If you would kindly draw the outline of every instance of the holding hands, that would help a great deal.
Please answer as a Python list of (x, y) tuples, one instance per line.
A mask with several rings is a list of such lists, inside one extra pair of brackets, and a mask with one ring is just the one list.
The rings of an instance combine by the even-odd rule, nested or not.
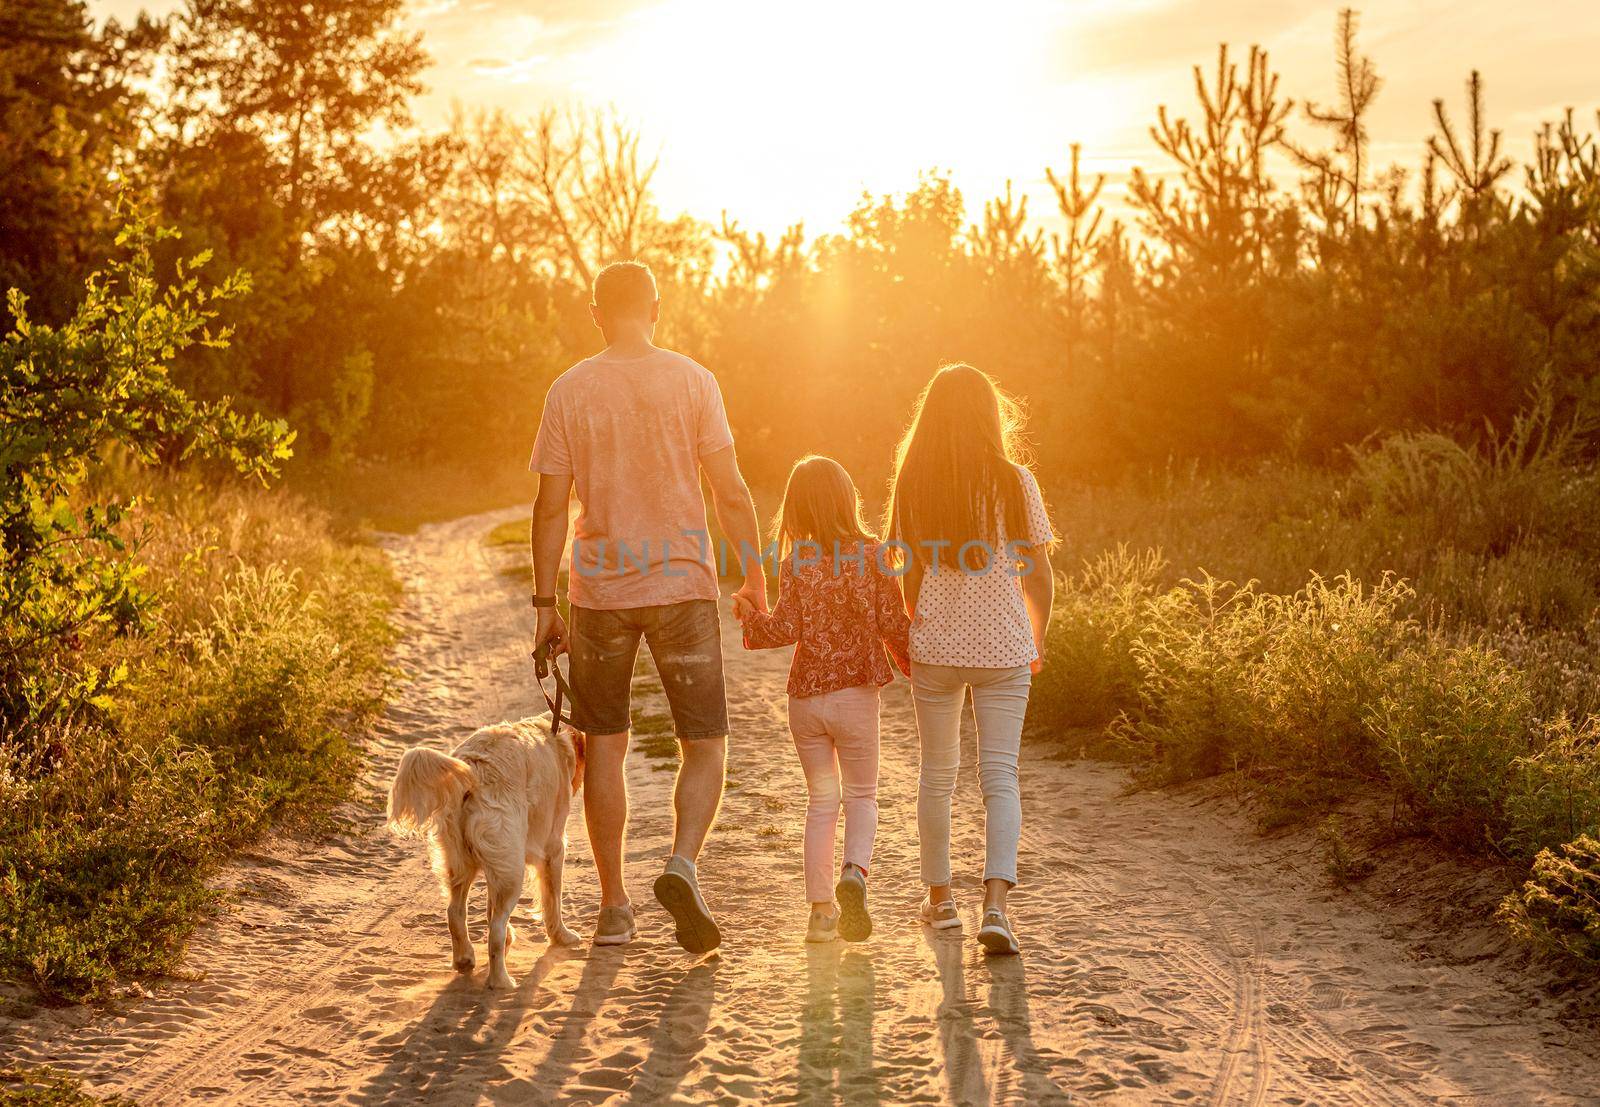
[(742, 625), (752, 613), (759, 611), (764, 613), (768, 610), (765, 577), (758, 573), (747, 576), (743, 586), (732, 595), (732, 603), (734, 618)]

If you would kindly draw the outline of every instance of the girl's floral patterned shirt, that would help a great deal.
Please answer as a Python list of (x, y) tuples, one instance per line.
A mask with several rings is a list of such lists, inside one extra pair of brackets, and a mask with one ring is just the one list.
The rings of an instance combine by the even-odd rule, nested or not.
[(827, 551), (816, 564), (789, 555), (780, 566), (778, 601), (770, 613), (752, 612), (743, 623), (743, 644), (748, 650), (796, 645), (788, 685), (790, 696), (805, 697), (857, 686), (882, 686), (893, 681), (889, 658), (909, 676), (909, 620), (899, 585), (880, 562), (877, 544), (869, 542), (841, 549), (837, 560)]

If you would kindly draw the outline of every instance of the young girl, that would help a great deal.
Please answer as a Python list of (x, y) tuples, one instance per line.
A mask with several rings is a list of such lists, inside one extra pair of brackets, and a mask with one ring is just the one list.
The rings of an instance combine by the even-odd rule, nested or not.
[(918, 816), (922, 878), (928, 889), (921, 916), (934, 929), (962, 925), (950, 889), (950, 808), (959, 762), (961, 713), (970, 687), (978, 733), (979, 774), (986, 815), (984, 912), (978, 938), (989, 953), (1014, 954), (1019, 950), (1006, 913), (1007, 893), (1016, 882), (1021, 813), (1018, 771), (1021, 732), (1033, 674), (1042, 667), (1041, 650), (1053, 600), (1053, 575), (1047, 552), (1053, 533), (1032, 472), (1018, 462), (1019, 407), (984, 373), (966, 364), (943, 367), (924, 390), (909, 429), (898, 448), (885, 542), (909, 554), (901, 582), (913, 621), (910, 634), (911, 678), (921, 746)]
[[(879, 742), (879, 688), (893, 680), (885, 648), (906, 672), (909, 621), (898, 586), (880, 560), (877, 542), (861, 520), (859, 495), (847, 471), (829, 457), (811, 456), (798, 461), (790, 474), (775, 529), (780, 546), (780, 595), (770, 615), (743, 603), (736, 606), (747, 650), (796, 645), (788, 685), (789, 722), (809, 796), (804, 835), (804, 869), (810, 912), (806, 941), (862, 941), (872, 933), (866, 906), (866, 885), (877, 821), (876, 791)], [(845, 823), (842, 875), (833, 883), (834, 840), (840, 812), (841, 780)]]

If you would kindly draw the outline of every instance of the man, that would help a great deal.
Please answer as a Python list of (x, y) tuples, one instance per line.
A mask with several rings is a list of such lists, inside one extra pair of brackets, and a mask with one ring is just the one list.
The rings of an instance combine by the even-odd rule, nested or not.
[[(718, 383), (708, 371), (689, 358), (652, 344), (660, 306), (653, 275), (639, 262), (621, 262), (606, 267), (594, 280), (591, 313), (607, 349), (564, 372), (549, 389), (530, 465), (540, 476), (531, 534), (538, 644), (551, 643), (555, 654), (569, 649), (574, 722), (587, 736), (584, 811), (602, 892), (594, 940), (595, 945), (625, 944), (635, 935), (634, 914), (622, 873), (627, 806), (624, 766), (629, 740), (631, 679), (641, 636), (648, 646), (662, 679), (682, 753), (675, 787), (673, 850), (653, 891), (674, 917), (679, 944), (697, 955), (718, 947), (721, 935), (699, 891), (695, 864), (721, 801), (728, 732), (717, 606), (719, 595), (701, 490), (702, 471), (710, 486), (718, 523), (738, 554), (745, 581), (736, 595), (766, 610), (767, 600), (754, 504), (739, 469)], [(579, 503), (568, 584), (572, 621), (570, 632), (556, 605), (557, 578), (567, 535), (569, 497), (575, 492)]]

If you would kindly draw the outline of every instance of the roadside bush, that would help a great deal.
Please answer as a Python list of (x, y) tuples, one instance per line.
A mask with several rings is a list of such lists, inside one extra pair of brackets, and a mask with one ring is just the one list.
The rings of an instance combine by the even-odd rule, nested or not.
[(1417, 566), (1416, 580), (1421, 598), (1417, 605), (1428, 624), (1447, 628), (1484, 627), (1498, 628), (1523, 627), (1532, 632), (1545, 633), (1581, 626), (1594, 616), (1600, 603), (1595, 567), (1585, 556), (1570, 550), (1521, 542), (1502, 555), (1492, 556), (1443, 548)]
[(1569, 960), (1593, 970), (1600, 970), (1600, 839), (1585, 834), (1571, 842), (1540, 852), (1533, 862), (1531, 876), (1520, 891), (1511, 894), (1502, 903), (1498, 914), (1513, 933), (1546, 954)]
[(1353, 448), (1352, 496), (1414, 537), (1413, 547), (1421, 551), (1439, 547), (1501, 555), (1522, 541), (1564, 528), (1575, 475), (1582, 471), (1585, 444), (1594, 426), (1583, 414), (1564, 420), (1557, 418), (1555, 395), (1546, 381), (1535, 388), (1526, 407), (1515, 415), (1504, 433), (1487, 426), (1482, 444), (1468, 443), (1435, 431), (1403, 432), (1386, 437), (1376, 445)]
[(1508, 856), (1525, 861), (1541, 850), (1584, 835), (1600, 832), (1600, 719), (1592, 716), (1577, 724), (1564, 715), (1542, 725), (1537, 749), (1513, 762), (1498, 846)]
[(1124, 742), (1146, 753), (1159, 777), (1169, 780), (1184, 780), (1242, 767), (1244, 748), (1257, 715), (1250, 669), (1268, 647), (1271, 618), (1270, 602), (1250, 583), (1240, 586), (1204, 575), (1156, 597), (1148, 602), (1146, 622), (1130, 648), (1141, 678), (1137, 706), (1116, 728)]
[(1136, 557), (1119, 547), (1061, 584), (1061, 619), (1052, 627), (1049, 662), (1038, 686), (1034, 726), (1102, 724), (1118, 712), (1110, 732), (1147, 778), (1177, 782), (1235, 769), (1251, 776), (1265, 801), (1264, 826), (1294, 821), (1327, 809), (1361, 781), (1387, 783), (1412, 826), (1456, 848), (1524, 859), (1600, 824), (1600, 720), (1541, 713), (1524, 668), (1486, 642), (1457, 639), (1426, 629), (1404, 613), (1414, 597), (1410, 586), (1388, 575), (1368, 587), (1347, 574), (1330, 582), (1317, 576), (1292, 596), (1202, 576), (1161, 592), (1156, 585), (1163, 564), (1153, 552)]
[(1346, 576), (1330, 583), (1316, 576), (1294, 596), (1263, 594), (1252, 584), (1241, 586), (1203, 576), (1145, 602), (1145, 615), (1130, 648), (1138, 671), (1137, 706), (1117, 728), (1124, 739), (1156, 759), (1160, 776), (1177, 781), (1235, 768), (1278, 779), (1371, 777), (1379, 765), (1366, 719), (1391, 677), (1392, 658), (1419, 633), (1415, 624), (1396, 614), (1411, 592), (1403, 583), (1386, 578), (1371, 589)]
[(1375, 861), (1351, 844), (1346, 834), (1343, 821), (1338, 815), (1327, 815), (1318, 828), (1318, 835), (1323, 851), (1324, 872), (1332, 884), (1341, 887), (1347, 887), (1360, 881), (1371, 875), (1375, 868)]
[(1080, 574), (1060, 578), (1046, 650), (1049, 662), (1036, 679), (1034, 701), (1041, 707), (1032, 714), (1032, 725), (1070, 727), (1103, 726), (1137, 703), (1140, 673), (1131, 647), (1144, 626), (1147, 608), (1165, 564), (1157, 549), (1135, 554), (1120, 545), (1087, 562)]
[(1394, 666), (1390, 690), (1378, 701), (1371, 721), (1380, 746), (1384, 773), (1415, 824), (1450, 844), (1479, 849), (1500, 828), (1513, 762), (1531, 752), (1528, 736), (1533, 706), (1521, 676), (1497, 654), (1479, 645), (1456, 646), (1434, 639), (1406, 652)]
[(346, 736), (351, 726), (377, 709), (381, 687), (371, 676), (380, 670), (388, 635), (380, 631), (389, 590), (377, 572), (358, 561), (353, 565), (323, 566), (314, 587), (306, 585), (306, 573), (277, 562), (261, 567), (241, 562), (224, 581), (207, 626), (182, 638), (168, 662), (153, 671), (163, 687), (177, 692), (179, 707), (166, 722), (187, 746), (207, 749), (229, 778), (254, 782), (253, 803), (269, 806), (300, 799), (307, 790), (339, 794), (353, 776), (358, 759)]
[(125, 554), (125, 499), (94, 497), (84, 486), (89, 472), (115, 450), (144, 463), (194, 456), (216, 458), (245, 475), (266, 476), (288, 455), (291, 436), (283, 424), (241, 415), (224, 402), (197, 401), (171, 380), (171, 362), (186, 347), (226, 345), (227, 332), (211, 330), (217, 303), (248, 290), (248, 281), (239, 273), (207, 288), (193, 275), (207, 257), (177, 263), (172, 285), (158, 282), (152, 247), (172, 235), (134, 213), (116, 240), (128, 254), (88, 280), (83, 301), (69, 320), (57, 328), (29, 319), (24, 296), (12, 289), (7, 304), (16, 325), (0, 342), (0, 672), (0, 738), (10, 746), (37, 745), (46, 728), (71, 724), (106, 710), (125, 669), (92, 664), (94, 639), (137, 631), (150, 605)]
[(100, 721), (55, 728), (35, 753), (8, 745), (0, 785), (0, 971), (67, 998), (97, 998), (112, 994), (121, 978), (159, 974), (175, 966), (189, 932), (216, 898), (204, 883), (231, 851), (284, 815), (314, 809), (344, 793), (359, 761), (352, 740), (379, 706), (392, 632), (385, 618), (396, 589), (379, 552), (338, 540), (315, 510), (285, 494), (235, 489), (219, 494), (147, 483), (140, 489), (144, 504), (126, 525), (144, 538), (137, 555), (157, 602), (143, 635), (108, 643), (95, 663), (127, 670), (124, 691)]
[(358, 762), (352, 740), (381, 703), (394, 587), (380, 554), (336, 537), (322, 515), (291, 497), (236, 485), (202, 486), (181, 462), (209, 460), (222, 471), (264, 481), (290, 453), (287, 426), (192, 397), (171, 379), (171, 362), (187, 347), (226, 345), (227, 331), (211, 329), (218, 302), (248, 290), (243, 274), (208, 288), (193, 275), (205, 259), (177, 263), (171, 285), (158, 281), (152, 247), (172, 235), (133, 212), (116, 243), (127, 255), (93, 277), (73, 318), (57, 328), (30, 321), (20, 294), (8, 299), (15, 326), (0, 344), (0, 888), (0, 972), (69, 998), (104, 997), (123, 978), (168, 970), (212, 896), (204, 882), (229, 851), (282, 815), (344, 794)]
[(1472, 640), (1483, 642), (1506, 658), (1525, 678), (1539, 718), (1552, 718), (1564, 714), (1580, 719), (1600, 713), (1600, 619), (1592, 619), (1579, 628), (1539, 631), (1517, 623), (1474, 634)]
[(54, 734), (60, 754), (50, 773), (29, 772), (32, 766), (13, 766), (0, 797), (0, 962), (7, 976), (29, 980), (46, 993), (79, 999), (107, 995), (122, 973), (151, 974), (171, 968), (189, 931), (213, 898), (204, 885), (223, 843), (232, 840), (229, 812), (221, 802), (220, 780), (205, 750), (185, 749), (175, 737), (134, 745), (113, 731), (87, 727)]
[(1393, 677), (1392, 658), (1417, 635), (1417, 626), (1397, 613), (1413, 594), (1408, 585), (1386, 576), (1370, 589), (1347, 575), (1330, 583), (1316, 576), (1294, 596), (1263, 598), (1267, 615), (1266, 648), (1250, 669), (1248, 683), (1254, 703), (1254, 724), (1240, 739), (1247, 766), (1279, 773), (1337, 778), (1372, 777), (1379, 765), (1367, 718)]
[(97, 1096), (84, 1091), (80, 1079), (68, 1073), (45, 1067), (0, 1066), (0, 1105), (7, 1107), (135, 1107), (134, 1101), (119, 1095)]

